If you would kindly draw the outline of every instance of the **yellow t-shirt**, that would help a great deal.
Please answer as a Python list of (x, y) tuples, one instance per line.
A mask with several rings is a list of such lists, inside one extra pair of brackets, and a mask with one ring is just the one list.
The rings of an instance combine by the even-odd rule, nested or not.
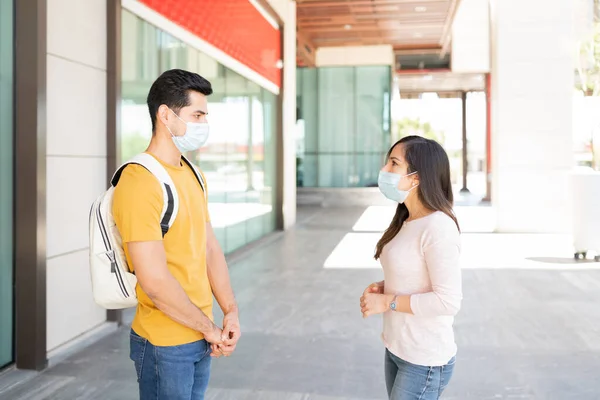
[[(175, 185), (179, 199), (179, 210), (172, 226), (163, 239), (160, 224), (161, 212), (163, 208), (163, 191), (157, 178), (140, 165), (130, 165), (125, 168), (115, 189), (112, 209), (116, 224), (123, 240), (125, 252), (130, 269), (134, 271), (126, 243), (132, 242), (153, 241), (162, 240), (165, 249), (168, 269), (180, 284), (194, 304), (213, 320), (212, 310), (213, 300), (211, 288), (207, 273), (206, 250), (206, 223), (210, 221), (204, 194), (192, 170), (182, 161), (183, 165), (176, 167), (162, 162), (155, 157), (167, 170)], [(157, 346), (173, 346), (189, 343), (204, 339), (202, 334), (173, 320), (158, 309), (138, 284), (136, 288), (138, 304), (132, 327), (135, 332)]]

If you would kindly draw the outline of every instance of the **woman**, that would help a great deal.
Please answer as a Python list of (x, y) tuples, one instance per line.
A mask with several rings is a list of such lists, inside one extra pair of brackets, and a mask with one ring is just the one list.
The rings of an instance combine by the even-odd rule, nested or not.
[(454, 340), (453, 321), (460, 307), (462, 297), (460, 261), (460, 230), (452, 208), (453, 200), (448, 156), (436, 141), (410, 135), (396, 143), (388, 152), (387, 163), (379, 175), (379, 188), (386, 197), (398, 203), (394, 218), (377, 245), (375, 259), (380, 259), (384, 272), (384, 281), (374, 283), (367, 288), (360, 299), (363, 317), (384, 313), (383, 339), (386, 348), (385, 363), (386, 386), (390, 400), (426, 400), (439, 399), (452, 376), (457, 348)]

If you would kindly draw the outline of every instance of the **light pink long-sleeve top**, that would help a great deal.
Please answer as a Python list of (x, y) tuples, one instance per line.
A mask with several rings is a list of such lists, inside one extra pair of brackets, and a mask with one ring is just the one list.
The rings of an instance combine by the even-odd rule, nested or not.
[(447, 364), (457, 351), (453, 329), (454, 317), (460, 308), (462, 297), (461, 269), (459, 261), (461, 248), (459, 231), (454, 221), (443, 212), (435, 212), (428, 216), (405, 223), (395, 238), (384, 247), (380, 259), (384, 272), (385, 294), (411, 295), (410, 305), (414, 315), (395, 311), (387, 311), (384, 316), (383, 340), (389, 351), (398, 357), (413, 364), (428, 366), (439, 366)]

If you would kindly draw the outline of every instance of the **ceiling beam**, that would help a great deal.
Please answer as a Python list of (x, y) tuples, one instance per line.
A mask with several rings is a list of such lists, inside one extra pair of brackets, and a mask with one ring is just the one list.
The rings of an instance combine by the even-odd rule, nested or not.
[(436, 54), (448, 51), (454, 18), (460, 0), (297, 0), (297, 30), (302, 33), (298, 36), (298, 49), (297, 59), (308, 59), (312, 64), (315, 57), (315, 50), (322, 46), (334, 46), (390, 44), (396, 48), (408, 50), (421, 49), (427, 51), (436, 50)]
[(339, 1), (307, 0), (296, 0), (298, 7), (333, 7), (376, 6), (392, 6), (396, 5), (401, 6), (405, 6), (408, 4), (414, 4), (415, 6), (424, 5), (431, 3), (439, 3), (444, 1), (438, 0), (417, 0), (409, 2), (402, 0), (349, 0), (351, 1), (343, 0)]
[(342, 27), (302, 27), (302, 32), (336, 33), (353, 34), (357, 34), (360, 32), (407, 32), (413, 34), (415, 33), (416, 28), (420, 34), (435, 33), (439, 34), (440, 30), (440, 26), (436, 24), (427, 23), (429, 24), (422, 24), (410, 26), (406, 25), (393, 27), (383, 28), (379, 26), (370, 24), (365, 24), (354, 26), (350, 29), (347, 30)]
[(343, 27), (347, 24), (354, 26), (358, 24), (388, 23), (392, 22), (396, 25), (404, 24), (409, 25), (415, 25), (427, 23), (445, 23), (447, 13), (430, 14), (424, 15), (417, 18), (411, 15), (398, 15), (391, 13), (386, 14), (377, 14), (378, 18), (367, 18), (367, 17), (346, 15), (342, 16), (334, 16), (325, 18), (321, 17), (311, 17), (297, 18), (297, 26), (303, 27), (324, 26), (334, 25)]
[(429, 44), (425, 44), (403, 45), (397, 45), (393, 47), (394, 52), (406, 52), (415, 54), (419, 54), (428, 53), (429, 51), (437, 53), (442, 50), (441, 49), (438, 43), (431, 43)]
[(448, 52), (450, 47), (452, 32), (452, 26), (461, 0), (451, 0), (447, 18), (444, 27), (441, 38), (440, 44), (442, 47), (440, 54), (440, 58), (444, 58)]
[(297, 30), (297, 58), (300, 58), (305, 66), (310, 67), (316, 67), (316, 59), (315, 55), (316, 51), (316, 48), (313, 44), (304, 34)]

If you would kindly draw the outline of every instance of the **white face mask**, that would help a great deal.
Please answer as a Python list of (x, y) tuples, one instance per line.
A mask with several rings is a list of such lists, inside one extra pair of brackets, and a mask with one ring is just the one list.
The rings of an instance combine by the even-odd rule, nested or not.
[(400, 203), (404, 203), (412, 190), (419, 185), (415, 185), (408, 190), (402, 190), (398, 189), (398, 185), (401, 179), (412, 175), (417, 173), (416, 171), (412, 173), (403, 176), (395, 173), (380, 171), (378, 179), (378, 185), (380, 190), (384, 196), (393, 201)]
[(169, 109), (173, 114), (183, 122), (186, 123), (186, 131), (184, 135), (180, 136), (175, 136), (167, 125), (167, 128), (172, 136), (175, 145), (182, 154), (190, 151), (194, 151), (202, 147), (207, 142), (209, 135), (209, 123), (199, 123), (187, 122), (182, 119), (173, 111)]

